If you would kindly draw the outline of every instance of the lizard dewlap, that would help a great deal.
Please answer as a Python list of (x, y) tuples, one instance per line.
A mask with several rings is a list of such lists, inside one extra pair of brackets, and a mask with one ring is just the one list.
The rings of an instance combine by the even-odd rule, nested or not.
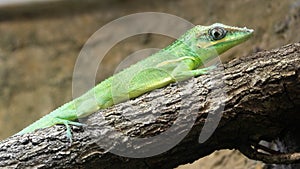
[(218, 23), (208, 26), (196, 26), (189, 30), (172, 44), (152, 55), (146, 58), (101, 82), (86, 93), (79, 97), (63, 105), (22, 130), (18, 134), (22, 134), (31, 132), (37, 129), (49, 127), (58, 124), (64, 124), (67, 129), (67, 137), (71, 140), (72, 137), (71, 132), (70, 125), (83, 125), (73, 121), (79, 118), (87, 116), (97, 111), (97, 110), (106, 108), (129, 99), (137, 97), (145, 93), (177, 81), (185, 80), (191, 77), (207, 73), (210, 68), (197, 69), (204, 63), (216, 57), (227, 50), (249, 39), (253, 33), (252, 29), (233, 27)]

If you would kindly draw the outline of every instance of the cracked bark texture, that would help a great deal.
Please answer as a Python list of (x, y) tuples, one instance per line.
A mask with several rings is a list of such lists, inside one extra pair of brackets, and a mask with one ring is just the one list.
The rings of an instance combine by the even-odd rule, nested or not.
[[(300, 84), (300, 43), (295, 43), (273, 50), (260, 52), (234, 60), (217, 68), (209, 74), (190, 79), (186, 81), (169, 85), (163, 88), (150, 92), (139, 97), (97, 112), (79, 121), (89, 125), (83, 128), (73, 127), (73, 142), (69, 143), (66, 135), (64, 126), (59, 125), (20, 136), (13, 136), (0, 142), (0, 167), (24, 168), (26, 167), (49, 168), (173, 168), (181, 164), (192, 162), (213, 152), (220, 149), (240, 149), (245, 145), (254, 145), (263, 140), (268, 142), (279, 141), (281, 145), (280, 150), (284, 152), (299, 152), (299, 136)], [(199, 144), (199, 136), (200, 132), (203, 139), (204, 143)], [(206, 141), (205, 136), (211, 136)], [(169, 147), (169, 151), (163, 151)], [(139, 156), (144, 158), (134, 158)]]

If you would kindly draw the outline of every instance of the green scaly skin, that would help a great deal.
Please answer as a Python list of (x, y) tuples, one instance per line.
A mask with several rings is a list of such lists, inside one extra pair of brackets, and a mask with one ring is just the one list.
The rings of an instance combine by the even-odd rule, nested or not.
[(71, 140), (71, 130), (69, 125), (76, 125), (80, 126), (83, 124), (73, 121), (79, 118), (88, 116), (100, 109), (106, 108), (129, 99), (137, 97), (145, 93), (177, 81), (181, 81), (192, 77), (207, 73), (210, 68), (198, 69), (203, 63), (212, 59), (229, 49), (245, 41), (251, 37), (253, 30), (245, 28), (241, 28), (233, 27), (217, 23), (209, 26), (196, 26), (188, 31), (172, 44), (147, 58), (114, 75), (103, 81), (83, 95), (63, 105), (22, 130), (18, 134), (22, 134), (34, 131), (34, 130), (49, 127), (58, 124), (64, 124), (67, 128), (67, 137)]

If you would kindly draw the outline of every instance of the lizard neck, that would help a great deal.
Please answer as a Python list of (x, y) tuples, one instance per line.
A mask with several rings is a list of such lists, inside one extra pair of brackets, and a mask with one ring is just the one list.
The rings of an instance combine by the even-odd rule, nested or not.
[(163, 49), (164, 52), (167, 52), (179, 58), (179, 57), (192, 56), (197, 57), (197, 53), (191, 48), (190, 49), (190, 44), (186, 42), (185, 42), (183, 38), (181, 38), (177, 40), (170, 45)]

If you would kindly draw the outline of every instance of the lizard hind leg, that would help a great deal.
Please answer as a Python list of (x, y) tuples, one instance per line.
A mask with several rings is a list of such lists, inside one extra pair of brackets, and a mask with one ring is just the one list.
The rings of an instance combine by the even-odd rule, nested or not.
[(72, 140), (72, 131), (70, 125), (78, 126), (82, 126), (86, 125), (79, 122), (73, 121), (77, 119), (78, 119), (76, 106), (75, 105), (74, 101), (72, 101), (55, 110), (49, 114), (48, 115), (47, 122), (52, 124), (50, 125), (52, 126), (58, 124), (66, 126), (66, 136), (70, 142), (71, 144)]
[(79, 126), (84, 126), (84, 124), (82, 123), (72, 121), (60, 119), (63, 120), (63, 124), (66, 126), (66, 136), (70, 141), (71, 143), (72, 141), (72, 136), (71, 129), (70, 125)]
[(66, 136), (70, 141), (71, 143), (72, 141), (72, 132), (71, 132), (72, 130), (70, 126), (70, 125), (79, 126), (85, 126), (85, 124), (78, 122), (76, 122), (64, 119), (59, 118), (55, 118), (56, 124), (62, 124), (66, 126)]
[[(67, 129), (66, 133), (66, 137), (72, 142), (72, 138), (71, 129), (70, 125), (81, 126), (82, 126), (86, 125), (78, 122), (71, 121), (75, 118), (73, 118), (69, 116), (61, 116), (62, 112), (56, 111), (55, 114), (49, 114), (45, 116), (33, 123), (16, 134), (17, 135), (19, 135), (32, 132), (38, 129), (47, 128), (53, 126), (57, 124), (61, 124), (65, 125)], [(56, 116), (59, 114), (60, 116)]]

